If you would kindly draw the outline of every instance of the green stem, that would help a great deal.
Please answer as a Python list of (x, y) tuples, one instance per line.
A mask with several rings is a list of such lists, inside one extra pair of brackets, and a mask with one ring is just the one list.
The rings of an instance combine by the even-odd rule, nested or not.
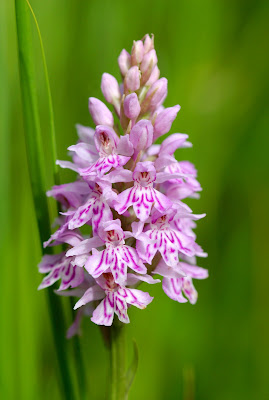
[(125, 336), (125, 328), (124, 324), (114, 322), (110, 329), (110, 344), (109, 348), (110, 354), (110, 378), (111, 376), (110, 385), (110, 390), (108, 396), (109, 400), (123, 400), (127, 399), (126, 394), (126, 356), (125, 349), (126, 351)]
[[(22, 100), (25, 131), (25, 137), (29, 170), (32, 190), (41, 244), (51, 235), (50, 222), (48, 205), (45, 193), (46, 189), (45, 180), (45, 165), (42, 144), (35, 82), (34, 77), (34, 71), (31, 29), (28, 6), (25, 0), (15, 0), (15, 6), (18, 44), (19, 66)], [(71, 400), (75, 398), (73, 392), (69, 370), (67, 361), (65, 345), (63, 340), (65, 327), (61, 302), (51, 291), (48, 291), (48, 301), (49, 305), (56, 351), (60, 369), (64, 398)]]

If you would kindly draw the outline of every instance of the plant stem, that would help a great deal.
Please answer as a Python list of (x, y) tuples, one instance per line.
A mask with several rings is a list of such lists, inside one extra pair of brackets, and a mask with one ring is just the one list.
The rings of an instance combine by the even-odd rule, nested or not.
[(123, 323), (114, 322), (110, 329), (110, 348), (109, 346), (110, 354), (110, 390), (108, 396), (108, 400), (123, 400), (127, 399), (126, 394), (126, 354), (125, 331), (125, 327)]
[[(42, 144), (37, 99), (37, 95), (34, 77), (34, 70), (31, 29), (28, 6), (25, 0), (15, 0), (15, 6), (17, 30), (19, 65), (20, 78), (26, 143), (28, 163), (29, 171), (37, 221), (41, 244), (50, 236), (50, 221), (48, 205), (45, 193), (46, 189), (44, 173), (45, 169), (44, 154)], [(74, 396), (71, 378), (69, 370), (64, 342), (64, 334), (65, 326), (61, 301), (51, 291), (47, 291), (54, 339), (55, 343), (55, 348), (59, 364), (64, 398), (68, 400), (74, 400)]]

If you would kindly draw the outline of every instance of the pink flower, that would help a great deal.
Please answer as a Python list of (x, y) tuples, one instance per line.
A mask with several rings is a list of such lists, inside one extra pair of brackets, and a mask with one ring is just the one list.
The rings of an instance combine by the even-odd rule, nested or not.
[(141, 221), (145, 221), (149, 217), (153, 203), (157, 210), (163, 212), (172, 205), (171, 201), (166, 196), (155, 189), (154, 189), (153, 185), (156, 180), (156, 170), (152, 162), (146, 161), (137, 163), (133, 175), (134, 185), (133, 187), (122, 192), (117, 198), (117, 204), (115, 204), (115, 209), (119, 214), (123, 214), (129, 207), (133, 206), (133, 209), (136, 215)]
[[(95, 279), (108, 270), (112, 272), (116, 283), (123, 284), (125, 283), (127, 276), (127, 269), (128, 267), (138, 273), (145, 274), (147, 270), (143, 263), (139, 258), (135, 249), (125, 244), (126, 233), (122, 230), (120, 220), (116, 220), (114, 221), (109, 221), (100, 226), (96, 246), (99, 247), (105, 244), (106, 248), (100, 252), (94, 249), (93, 248), (92, 254), (87, 260), (85, 267), (89, 274), (95, 278)], [(81, 244), (68, 252), (68, 255), (80, 255), (81, 249)], [(91, 239), (88, 239), (89, 243), (88, 251), (92, 251), (92, 244)], [(84, 246), (88, 246), (86, 242)]]
[[(122, 154), (118, 154), (121, 145), (121, 141), (126, 140), (122, 137), (120, 140), (112, 128), (104, 125), (98, 125), (96, 129), (94, 137), (96, 149), (97, 150), (94, 158), (90, 159), (89, 157), (89, 161), (90, 166), (87, 168), (79, 169), (80, 176), (90, 179), (95, 179), (95, 177), (99, 177), (110, 171), (111, 168), (118, 168), (126, 164), (130, 158), (133, 153), (133, 150), (131, 144), (127, 144), (122, 150)], [(79, 144), (71, 147), (74, 152), (78, 148)], [(91, 161), (96, 160), (93, 162)]]
[(52, 285), (61, 278), (61, 283), (58, 290), (65, 290), (71, 286), (72, 288), (76, 287), (80, 285), (84, 279), (84, 270), (78, 266), (72, 264), (73, 258), (71, 257), (66, 257), (66, 253), (62, 253), (55, 255), (47, 255), (43, 256), (42, 260), (39, 265), (39, 273), (48, 273), (41, 283), (38, 289), (42, 289)]
[(111, 326), (114, 318), (114, 313), (116, 313), (120, 321), (124, 323), (130, 323), (127, 313), (128, 305), (133, 305), (138, 308), (143, 309), (154, 299), (150, 295), (139, 290), (123, 287), (116, 283), (111, 273), (104, 273), (97, 281), (98, 285), (93, 286), (86, 291), (81, 299), (76, 303), (75, 308), (76, 309), (92, 301), (104, 298), (94, 311), (91, 320), (95, 323), (99, 325)]

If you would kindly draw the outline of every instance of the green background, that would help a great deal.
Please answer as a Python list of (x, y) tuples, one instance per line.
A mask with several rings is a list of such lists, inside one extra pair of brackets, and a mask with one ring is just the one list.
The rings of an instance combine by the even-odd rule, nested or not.
[[(268, 1), (230, 0), (144, 1), (31, 0), (39, 22), (46, 52), (53, 97), (59, 158), (66, 159), (66, 148), (76, 141), (75, 123), (92, 124), (87, 105), (88, 96), (101, 97), (100, 84), (101, 74), (106, 71), (119, 77), (117, 58), (122, 48), (130, 49), (133, 41), (142, 38), (145, 33), (154, 33), (161, 74), (169, 79), (169, 92), (165, 106), (180, 104), (182, 108), (172, 128), (172, 132), (188, 133), (194, 147), (177, 152), (179, 159), (188, 159), (196, 164), (203, 189), (200, 201), (191, 201), (194, 212), (207, 212), (207, 217), (198, 223), (198, 241), (210, 255), (198, 264), (209, 269), (209, 280), (195, 282), (200, 295), (196, 306), (174, 302), (164, 295), (160, 286), (144, 287), (156, 298), (146, 310), (130, 309), (131, 324), (127, 327), (130, 358), (132, 353), (131, 342), (134, 337), (139, 347), (139, 367), (129, 399), (240, 400), (265, 400), (269, 398), (269, 331), (268, 310), (269, 300), (268, 237), (268, 204), (269, 200), (268, 167), (269, 88)], [(41, 279), (36, 266), (41, 258), (26, 161), (19, 82), (14, 4), (12, 0), (1, 0), (0, 5), (0, 175), (1, 179), (0, 210), (1, 283), (0, 298), (1, 325), (0, 334), (0, 395), (2, 399), (61, 399), (58, 372), (45, 293), (36, 290)], [(98, 327), (84, 319), (81, 342), (87, 377), (88, 399), (103, 399), (109, 370), (108, 359)], [(47, 188), (51, 185), (51, 165), (46, 138), (49, 129), (47, 100), (40, 49), (35, 28), (33, 24), (37, 84), (45, 154), (47, 161)], [(65, 341), (71, 367), (73, 367), (72, 343)], [(73, 177), (72, 173), (63, 171), (60, 178), (64, 183)], [(66, 317), (70, 318), (66, 303)]]

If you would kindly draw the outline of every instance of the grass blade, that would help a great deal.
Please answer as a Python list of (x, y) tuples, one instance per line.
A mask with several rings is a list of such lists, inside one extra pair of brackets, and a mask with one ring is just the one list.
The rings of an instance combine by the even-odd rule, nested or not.
[[(15, 0), (15, 7), (17, 30), (19, 65), (20, 78), (26, 142), (28, 162), (33, 196), (41, 244), (50, 236), (50, 222), (48, 205), (45, 193), (45, 166), (42, 146), (40, 126), (35, 82), (34, 77), (34, 72), (31, 31), (29, 14), (25, 0)], [(59, 298), (57, 298), (51, 290), (47, 290), (55, 344), (61, 375), (63, 392), (66, 399), (74, 399), (73, 390), (67, 360), (66, 351), (64, 343), (64, 322), (62, 306)]]
[[(60, 185), (59, 169), (57, 164), (56, 166), (57, 154), (56, 135), (55, 130), (54, 115), (52, 99), (50, 84), (46, 59), (44, 47), (41, 33), (38, 22), (32, 7), (28, 0), (26, 1), (33, 17), (37, 31), (40, 44), (45, 77), (46, 86), (48, 98), (49, 119), (50, 123), (50, 147), (51, 151), (53, 168), (54, 182), (56, 185)], [(75, 370), (76, 370), (78, 382), (79, 392), (80, 390), (81, 399), (85, 399), (86, 387), (85, 383), (86, 381), (85, 374), (82, 357), (80, 343), (78, 337), (74, 337), (72, 340), (76, 366)], [(73, 312), (73, 306), (70, 302), (71, 309)], [(60, 211), (60, 209), (57, 210)]]

